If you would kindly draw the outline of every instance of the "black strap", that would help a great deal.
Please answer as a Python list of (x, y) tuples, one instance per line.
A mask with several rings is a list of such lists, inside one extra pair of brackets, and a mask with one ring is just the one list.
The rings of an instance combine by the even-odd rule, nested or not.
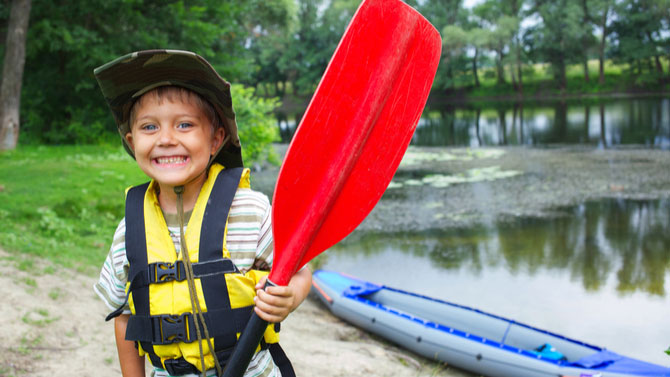
[[(129, 276), (133, 277), (146, 268), (147, 264), (146, 240), (144, 210), (144, 199), (150, 183), (131, 188), (128, 192), (126, 199), (125, 219), (126, 223), (125, 241), (126, 247), (126, 254), (130, 265)], [(134, 307), (137, 314), (142, 315), (147, 315), (150, 313), (149, 304), (149, 286), (144, 286), (133, 291)], [(151, 362), (155, 365), (156, 362), (160, 363), (160, 359), (154, 352), (153, 345), (149, 342), (139, 342), (142, 349), (149, 354)]]
[[(176, 359), (169, 359), (164, 361), (165, 366), (165, 370), (169, 373), (170, 376), (181, 376), (189, 374), (193, 374), (200, 375), (201, 373), (195, 366), (187, 361), (182, 357)], [(222, 367), (226, 364), (230, 357), (234, 348), (233, 347), (217, 351), (216, 350), (216, 355), (219, 362)], [(164, 367), (159, 365), (159, 369)]]
[[(147, 266), (146, 270), (135, 275), (130, 285), (130, 291), (151, 284), (156, 284), (165, 283), (171, 281), (181, 281), (186, 280), (185, 263), (180, 260), (175, 263), (163, 262), (152, 263)], [(195, 278), (200, 278), (212, 275), (235, 273), (240, 272), (231, 260), (226, 258), (221, 260), (221, 259), (202, 262), (192, 263), (193, 272)]]
[[(243, 167), (233, 169), (225, 169), (219, 173), (211, 191), (202, 221), (199, 248), (199, 262), (204, 262), (222, 259), (222, 249), (229, 212), (243, 172)], [(229, 311), (231, 307), (225, 275), (212, 275), (200, 277), (202, 289), (208, 312), (217, 311)], [(210, 334), (214, 339), (214, 349), (218, 350), (237, 341), (237, 336), (235, 331), (220, 332), (215, 336), (210, 328)]]
[[(147, 286), (150, 284), (157, 284), (172, 281), (181, 281), (186, 280), (185, 265), (183, 261), (180, 260), (175, 263), (165, 262), (158, 262), (149, 264), (145, 270), (140, 272), (135, 275), (130, 284), (128, 292), (132, 292), (141, 287)], [(195, 263), (192, 264), (195, 279), (206, 276), (219, 274), (236, 273), (240, 272), (231, 260), (226, 258), (217, 260)], [(106, 321), (121, 315), (128, 301), (129, 294), (127, 294), (124, 303), (106, 317)]]
[[(134, 315), (129, 317), (126, 333), (126, 339), (143, 342), (150, 342), (155, 345), (161, 345), (179, 342), (190, 343), (197, 340), (194, 328), (194, 316), (190, 313), (184, 313), (180, 315), (158, 315), (146, 316)], [(253, 309), (253, 305), (241, 308), (232, 309), (210, 310), (203, 315), (211, 337), (220, 336), (227, 338), (236, 337), (236, 333), (240, 332), (244, 329)], [(235, 345), (235, 340), (226, 344), (220, 344), (221, 348), (231, 347)]]
[(272, 356), (274, 362), (280, 370), (282, 377), (297, 377), (291, 363), (287, 356), (279, 344), (280, 343), (273, 343), (269, 345), (269, 350)]
[[(280, 370), (282, 377), (297, 377), (290, 361), (283, 350), (277, 342), (268, 346), (274, 362)], [(172, 376), (177, 376), (189, 374), (200, 374), (199, 370), (194, 365), (189, 363), (183, 358), (176, 359), (170, 359), (165, 361), (165, 370)], [(216, 352), (217, 357), (221, 366), (225, 366), (232, 353), (233, 348), (228, 348)]]

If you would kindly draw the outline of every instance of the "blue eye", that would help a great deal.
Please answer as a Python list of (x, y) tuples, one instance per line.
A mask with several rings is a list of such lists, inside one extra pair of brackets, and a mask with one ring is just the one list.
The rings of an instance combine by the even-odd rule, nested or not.
[(177, 128), (189, 128), (194, 126), (190, 123), (186, 122), (183, 122), (178, 124)]
[(157, 129), (157, 126), (153, 124), (148, 124), (141, 126), (141, 130), (152, 131)]

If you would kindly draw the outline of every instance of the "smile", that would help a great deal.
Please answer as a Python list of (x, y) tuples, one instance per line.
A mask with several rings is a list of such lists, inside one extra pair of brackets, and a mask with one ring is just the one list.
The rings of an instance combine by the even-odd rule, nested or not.
[(161, 165), (168, 165), (185, 163), (188, 159), (188, 157), (184, 156), (167, 156), (163, 157), (159, 157), (154, 159), (155, 162)]

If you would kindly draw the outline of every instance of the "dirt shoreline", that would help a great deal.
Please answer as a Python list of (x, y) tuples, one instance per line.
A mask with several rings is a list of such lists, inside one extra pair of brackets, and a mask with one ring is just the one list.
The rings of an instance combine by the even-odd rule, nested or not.
[[(474, 150), (463, 148), (410, 148), (408, 163), (401, 165), (396, 179), (402, 187), (391, 188), (359, 229), (389, 232), (464, 227), (479, 223), (519, 216), (551, 216), (554, 208), (608, 197), (642, 199), (670, 199), (670, 152), (640, 148), (597, 149), (572, 146), (557, 146), (544, 149), (529, 149), (521, 147), (489, 148)], [(0, 251), (0, 295), (3, 299), (0, 309), (4, 321), (0, 329), (0, 377), (94, 375), (103, 377), (120, 376), (111, 323), (103, 322), (108, 310), (91, 290), (96, 276), (84, 275), (36, 260)], [(314, 297), (310, 297), (282, 325), (282, 344), (293, 362), (299, 376), (437, 376), (464, 377), (473, 375), (422, 358), (387, 343), (335, 318)], [(265, 167), (253, 175), (253, 186), (271, 196), (278, 167)], [(282, 154), (287, 146), (279, 145), (278, 150)], [(422, 216), (415, 216), (418, 207)]]
[[(103, 320), (109, 311), (91, 290), (96, 277), (77, 274), (72, 271), (54, 267), (40, 261), (20, 262), (10, 254), (0, 250), (0, 278), (0, 293), (3, 297), (2, 310), (3, 324), (0, 328), (0, 337), (3, 341), (0, 352), (0, 377), (20, 376), (43, 377), (88, 376), (111, 377), (121, 375), (113, 335), (113, 325)], [(298, 376), (342, 377), (347, 376), (422, 376), (465, 377), (471, 375), (419, 357), (373, 337), (331, 315), (315, 297), (310, 296), (281, 326), (282, 346), (292, 361)]]

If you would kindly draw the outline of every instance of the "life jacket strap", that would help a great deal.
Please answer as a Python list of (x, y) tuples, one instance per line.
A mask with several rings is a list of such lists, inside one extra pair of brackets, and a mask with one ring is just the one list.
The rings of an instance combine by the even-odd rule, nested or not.
[[(269, 350), (274, 362), (280, 370), (282, 377), (297, 377), (291, 363), (284, 351), (278, 343), (268, 344), (262, 341), (262, 349), (269, 349)], [(178, 376), (190, 374), (200, 374), (199, 370), (192, 364), (188, 362), (183, 358), (176, 359), (169, 359), (164, 361), (164, 366), (159, 364), (153, 366), (160, 368), (164, 367), (170, 376)], [(215, 352), (221, 366), (225, 366), (235, 348), (232, 347)]]
[(280, 343), (271, 343), (268, 347), (271, 354), (274, 362), (280, 370), (282, 377), (296, 377), (295, 372), (289, 359), (279, 344)]
[[(186, 279), (185, 266), (183, 261), (180, 260), (175, 263), (165, 262), (159, 262), (148, 264), (145, 270), (138, 272), (132, 280), (128, 292), (132, 292), (138, 288), (145, 287), (151, 284), (165, 283), (171, 281), (182, 281)], [(233, 273), (241, 273), (235, 264), (229, 259), (219, 259), (215, 260), (205, 261), (192, 264), (195, 278), (200, 278), (204, 276), (212, 276), (220, 274)], [(123, 311), (128, 301), (128, 295), (127, 293), (124, 303), (106, 317), (106, 322), (120, 315)]]
[[(189, 343), (196, 341), (194, 317), (192, 313), (184, 313), (180, 315), (167, 314), (146, 316), (134, 315), (129, 317), (126, 332), (126, 340), (146, 342), (156, 345), (162, 345), (180, 342)], [(254, 307), (248, 306), (243, 308), (213, 310), (203, 313), (210, 337), (216, 337), (225, 340), (224, 344), (217, 343), (217, 349), (230, 347), (234, 346), (237, 340), (236, 334), (243, 331)]]
[[(188, 362), (182, 357), (175, 359), (168, 359), (164, 361), (164, 366), (159, 362), (157, 365), (152, 363), (155, 367), (163, 369), (164, 368), (170, 376), (180, 376), (192, 374), (199, 375), (201, 372), (192, 364)], [(218, 359), (221, 366), (225, 365), (230, 357), (235, 347), (231, 347), (216, 352), (217, 359)]]

